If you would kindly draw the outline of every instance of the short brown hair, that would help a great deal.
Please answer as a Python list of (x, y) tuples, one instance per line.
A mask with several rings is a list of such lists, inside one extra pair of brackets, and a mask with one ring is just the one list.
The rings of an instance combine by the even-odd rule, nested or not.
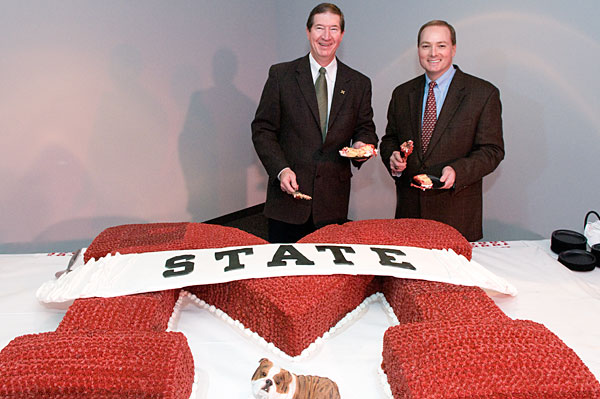
[(447, 22), (443, 20), (433, 20), (426, 23), (419, 29), (417, 41), (417, 45), (419, 46), (420, 44), (420, 37), (423, 30), (428, 27), (433, 26), (442, 26), (448, 28), (450, 32), (451, 36), (451, 41), (452, 45), (456, 45), (456, 33), (454, 27)]
[(344, 32), (345, 27), (345, 23), (344, 16), (342, 12), (339, 7), (334, 4), (330, 3), (321, 3), (312, 9), (309, 15), (306, 26), (309, 31), (310, 31), (313, 25), (314, 16), (317, 14), (321, 14), (323, 13), (330, 12), (340, 17), (340, 26), (341, 32)]

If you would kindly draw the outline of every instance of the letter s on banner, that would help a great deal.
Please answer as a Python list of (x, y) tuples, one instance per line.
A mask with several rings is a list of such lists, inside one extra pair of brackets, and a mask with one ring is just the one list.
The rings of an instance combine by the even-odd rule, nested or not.
[(191, 273), (194, 269), (194, 264), (192, 261), (195, 257), (195, 255), (182, 255), (167, 259), (165, 263), (165, 267), (170, 270), (163, 271), (163, 277), (167, 278), (172, 277), (183, 276)]

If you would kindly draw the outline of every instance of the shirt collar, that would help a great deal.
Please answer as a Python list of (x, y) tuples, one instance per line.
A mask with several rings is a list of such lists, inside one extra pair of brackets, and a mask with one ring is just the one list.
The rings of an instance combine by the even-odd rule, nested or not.
[[(453, 64), (442, 76), (440, 76), (436, 81), (437, 87), (443, 90), (449, 85), (456, 71), (456, 69)], [(428, 86), (431, 81), (431, 79), (425, 73), (426, 82), (426, 86), (424, 87), (428, 87)]]
[[(309, 54), (309, 58), (312, 76), (314, 81), (318, 77), (321, 66), (314, 58), (310, 52)], [(325, 67), (327, 75), (331, 78), (336, 76), (337, 68), (337, 59), (338, 58), (334, 57), (331, 63), (326, 66)]]

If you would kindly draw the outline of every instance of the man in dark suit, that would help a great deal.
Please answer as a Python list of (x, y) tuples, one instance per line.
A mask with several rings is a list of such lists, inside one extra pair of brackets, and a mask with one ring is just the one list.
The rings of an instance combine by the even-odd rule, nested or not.
[[(388, 124), (381, 145), (381, 157), (384, 164), (395, 180), (397, 199), (395, 218), (421, 218), (437, 220), (455, 227), (471, 242), (482, 238), (482, 178), (493, 171), (504, 157), (504, 149), (499, 90), (488, 82), (465, 73), (452, 63), (456, 50), (456, 35), (453, 27), (444, 21), (434, 20), (422, 26), (418, 35), (418, 51), (420, 64), (426, 70), (424, 74), (395, 88), (388, 108)], [(411, 186), (413, 176), (424, 173), (439, 177), (444, 186), (439, 189), (422, 190)], [(405, 158), (400, 150), (401, 144), (409, 140), (414, 142), (414, 153)]]
[[(350, 195), (351, 161), (339, 155), (339, 150), (346, 146), (358, 148), (366, 144), (377, 145), (371, 100), (371, 82), (366, 76), (350, 68), (336, 59), (335, 55), (344, 33), (344, 17), (338, 7), (329, 3), (321, 3), (312, 10), (307, 21), (307, 35), (310, 46), (310, 53), (302, 58), (272, 66), (260, 100), (252, 126), (252, 136), (255, 149), (269, 176), (264, 214), (269, 218), (269, 242), (294, 242), (325, 224), (346, 222)], [(312, 197), (312, 200), (296, 199), (291, 195), (298, 191)], [(324, 96), (326, 91), (327, 98), (321, 97), (320, 106), (316, 93)], [(361, 166), (358, 161), (352, 160), (355, 166)]]

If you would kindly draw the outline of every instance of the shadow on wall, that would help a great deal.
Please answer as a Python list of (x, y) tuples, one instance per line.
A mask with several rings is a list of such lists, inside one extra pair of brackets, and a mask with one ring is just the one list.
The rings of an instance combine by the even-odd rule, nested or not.
[(165, 111), (159, 101), (148, 90), (141, 79), (144, 63), (139, 50), (132, 46), (123, 44), (115, 47), (110, 54), (109, 71), (113, 86), (101, 96), (88, 153), (88, 159), (92, 176), (104, 214), (138, 215), (156, 208), (156, 200), (164, 195), (165, 186), (169, 184), (171, 178), (168, 174), (168, 155), (167, 119)]
[(0, 253), (69, 252), (89, 245), (93, 238), (106, 227), (127, 223), (143, 223), (144, 221), (133, 217), (109, 216), (91, 218), (82, 216), (91, 213), (101, 205), (98, 201), (95, 189), (91, 183), (88, 170), (75, 154), (69, 149), (57, 144), (51, 144), (43, 149), (26, 173), (17, 179), (16, 184), (3, 199), (3, 204), (9, 212), (3, 215), (4, 226), (11, 226), (0, 239)]
[[(7, 201), (12, 214), (2, 222), (12, 226), (8, 238), (0, 237), (0, 252), (24, 252), (69, 251), (88, 245), (99, 232), (112, 225), (128, 223), (141, 223), (147, 214), (157, 208), (157, 199), (171, 178), (168, 173), (168, 160), (164, 153), (168, 151), (166, 114), (158, 99), (154, 98), (141, 79), (144, 63), (138, 48), (127, 45), (119, 45), (112, 49), (107, 65), (112, 84), (100, 98), (87, 151), (74, 153), (58, 144), (53, 144), (42, 151), (28, 173), (18, 180), (18, 184)], [(85, 162), (79, 159), (80, 154)]]
[(220, 49), (213, 55), (212, 68), (214, 86), (204, 90), (195, 91), (191, 96), (184, 126), (179, 138), (179, 157), (188, 194), (187, 210), (192, 216), (192, 221), (202, 221), (242, 209), (247, 206), (248, 178), (250, 169), (259, 163), (251, 141), (250, 125), (257, 105), (248, 97), (236, 88), (233, 81), (238, 69), (237, 57), (230, 49)]

